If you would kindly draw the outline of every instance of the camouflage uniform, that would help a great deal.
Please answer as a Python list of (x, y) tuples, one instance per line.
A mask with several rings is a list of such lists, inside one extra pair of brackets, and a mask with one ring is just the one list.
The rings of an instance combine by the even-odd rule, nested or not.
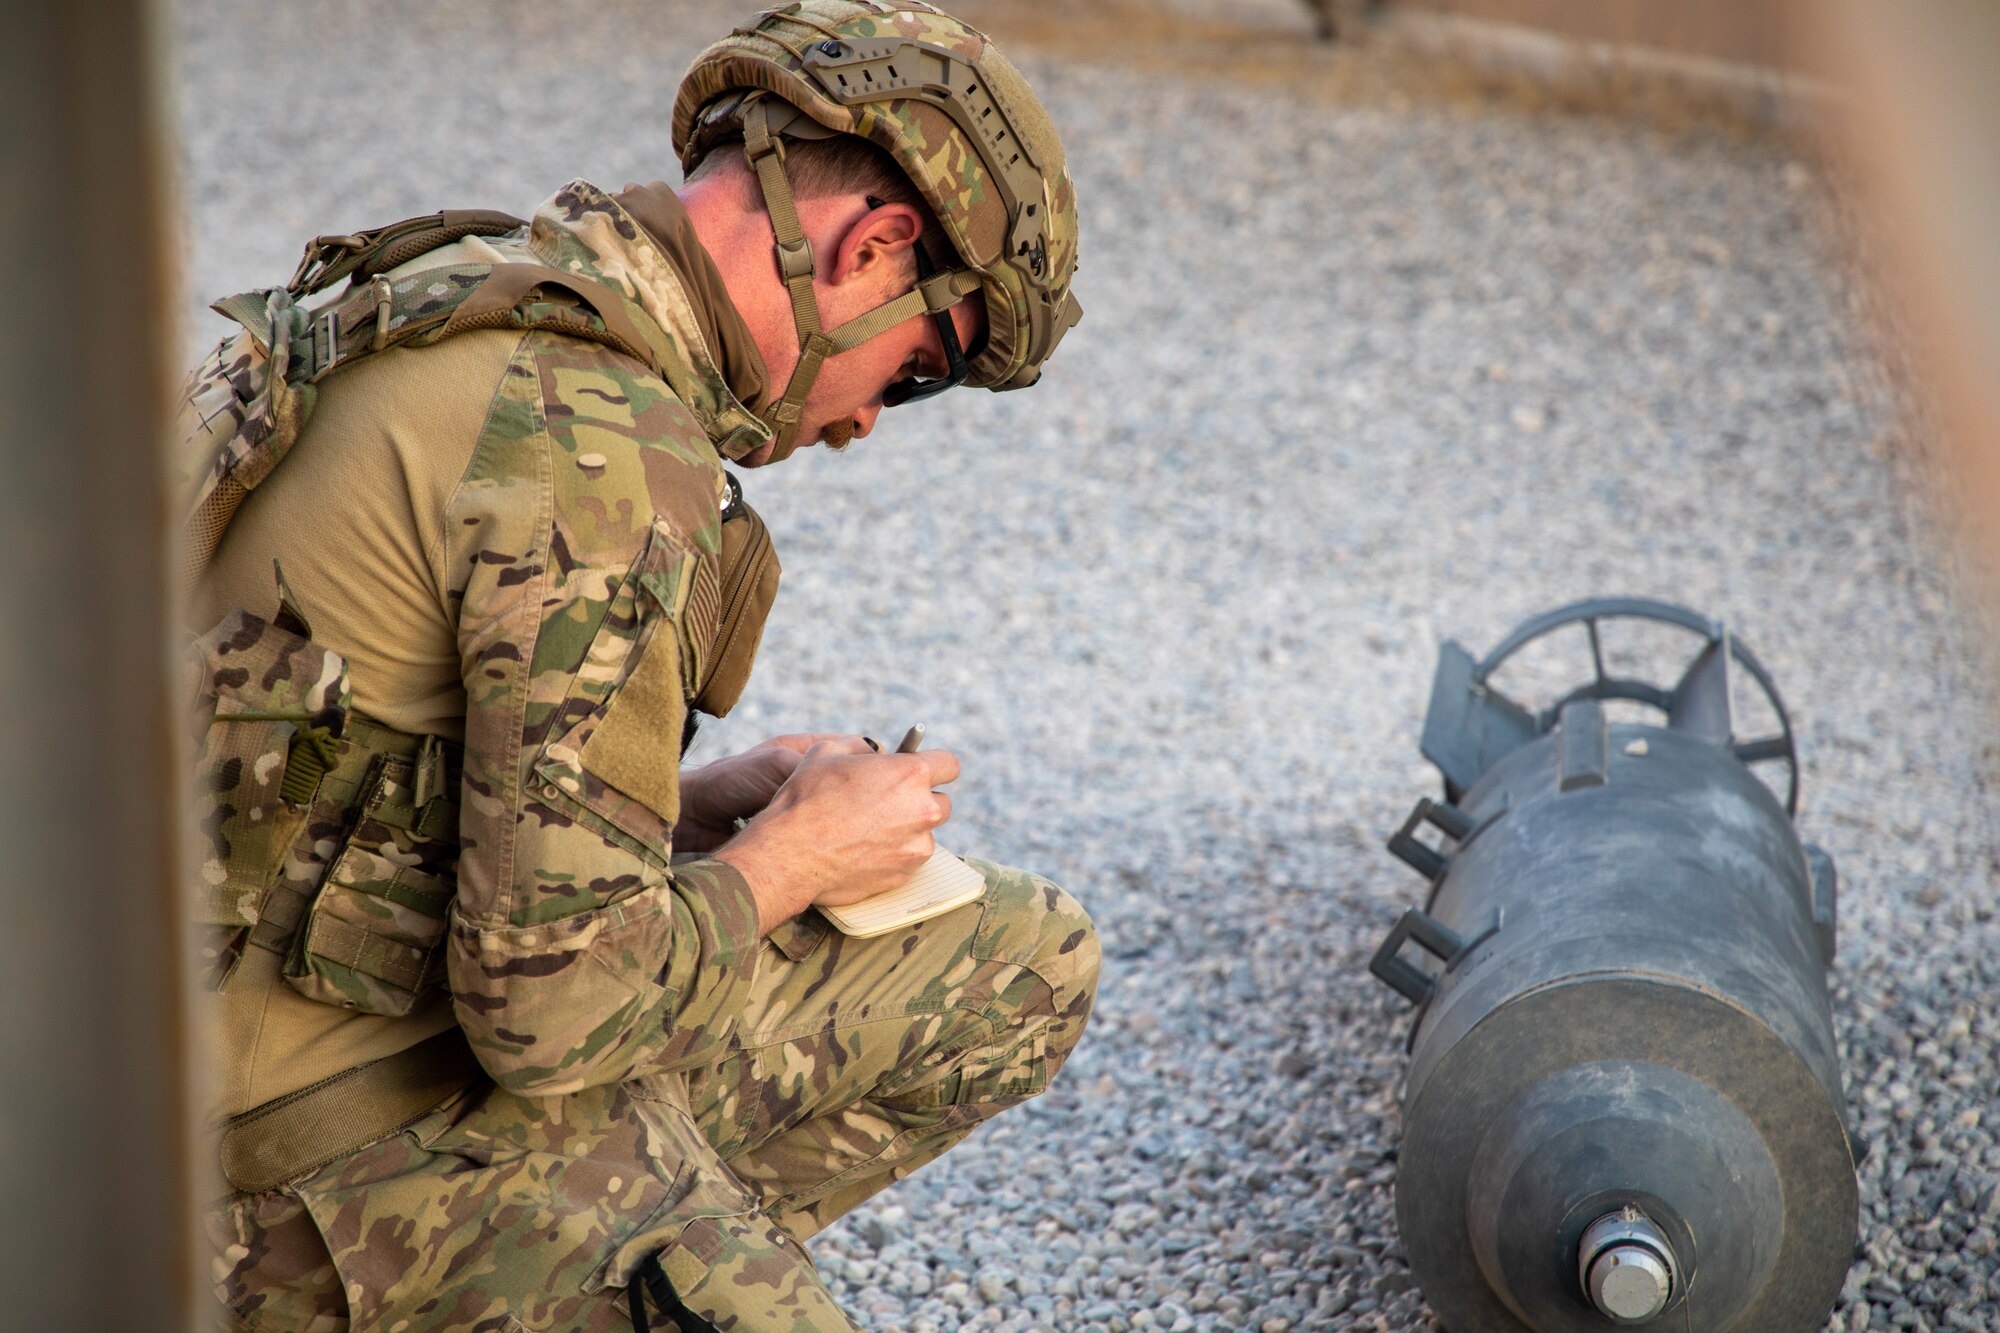
[[(305, 948), (305, 967), (222, 960), (239, 970), (222, 1000), (255, 992), (258, 1024), (304, 997), (327, 1024), (281, 1077), (294, 1088), (312, 1083), (311, 1050), (370, 1056), (401, 1050), (456, 1021), (489, 1076), (403, 1130), (267, 1193), (231, 1196), (211, 1212), (216, 1290), (239, 1326), (259, 1329), (628, 1328), (614, 1294), (653, 1253), (690, 1307), (725, 1329), (851, 1328), (820, 1284), (799, 1241), (1004, 1108), (1041, 1090), (1079, 1037), (1094, 994), (1098, 946), (1081, 907), (1045, 880), (991, 865), (980, 904), (865, 942), (837, 935), (811, 912), (758, 941), (756, 904), (738, 872), (718, 859), (674, 856), (678, 736), (715, 627), (722, 463), (770, 437), (725, 383), (674, 265), (619, 202), (578, 181), (542, 206), (527, 236), (469, 243), (410, 262), (393, 280), (453, 263), (534, 262), (604, 284), (622, 296), (662, 375), (616, 349), (546, 329), (463, 333), (434, 350), (387, 350), (372, 362), (375, 400), (420, 416), (424, 405), (396, 377), (461, 342), (500, 367), (468, 461), (442, 512), (385, 535), (379, 515), (342, 511), (340, 494), (315, 496), (322, 536), (285, 547), (284, 489), (256, 490), (227, 535), (217, 565), (282, 558), (300, 621), (240, 619), (206, 641), (205, 682), (225, 712), (348, 698), (358, 713), (451, 738), (461, 724), (448, 708), (415, 723), (341, 641), (313, 660), (266, 649), (340, 600), (400, 595), (345, 582), (342, 540), (407, 562), (432, 632), (406, 650), (453, 662), (464, 696), (455, 842), (364, 812), (346, 829), (338, 761), (293, 840), (279, 884), (309, 910), (301, 938), (352, 939), (419, 957), (441, 934), (451, 1000), (427, 999), (421, 967), (401, 986), (334, 947)], [(227, 807), (204, 812), (223, 861), (233, 839), (272, 835)], [(312, 451), (318, 416), (297, 446)]]

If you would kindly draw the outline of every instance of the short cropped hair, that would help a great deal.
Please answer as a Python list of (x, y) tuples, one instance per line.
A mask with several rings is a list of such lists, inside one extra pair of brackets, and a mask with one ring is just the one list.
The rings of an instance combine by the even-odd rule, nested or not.
[[(940, 268), (956, 264), (955, 252), (927, 202), (890, 155), (872, 142), (854, 135), (840, 133), (824, 139), (786, 140), (784, 168), (795, 198), (811, 200), (852, 192), (870, 196), (884, 203), (896, 203), (914, 207), (923, 219), (923, 243)], [(707, 177), (732, 164), (748, 173), (740, 136), (718, 141), (687, 176), (689, 183)]]

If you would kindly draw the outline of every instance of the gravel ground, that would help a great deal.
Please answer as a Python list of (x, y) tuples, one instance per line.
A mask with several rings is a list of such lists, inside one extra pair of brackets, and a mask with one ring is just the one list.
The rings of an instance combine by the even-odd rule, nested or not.
[[(831, 1282), (869, 1329), (1429, 1329), (1391, 1220), (1405, 1013), (1364, 971), (1367, 955), (1420, 886), (1380, 841), (1434, 781), (1415, 746), (1439, 638), (1484, 650), (1521, 618), (1582, 595), (1661, 595), (1725, 619), (1764, 657), (1796, 713), (1807, 767), (1802, 831), (1839, 859), (1844, 894), (1836, 1012), (1866, 1163), (1860, 1255), (1828, 1328), (2000, 1328), (2000, 1020), (1989, 704), (1918, 510), (1904, 498), (1907, 445), (1868, 357), (1818, 169), (1770, 142), (1494, 105), (1327, 96), (1311, 60), (1274, 79), (1225, 81), (1173, 64), (1121, 68), (1030, 48), (1016, 53), (1062, 126), (1085, 211), (1083, 323), (1038, 391), (914, 408), (841, 458), (815, 451), (748, 482), (784, 547), (787, 588), (746, 704), (701, 742), (708, 756), (793, 728), (897, 730), (919, 718), (966, 762), (949, 845), (1049, 872), (1091, 905), (1107, 943), (1104, 995), (1091, 1033), (1052, 1092), (829, 1231), (814, 1247)], [(304, 236), (451, 206), (527, 208), (573, 174), (611, 186), (673, 173), (665, 130), (678, 70), (743, 7), (649, 3), (274, 6), (209, 0), (178, 16), (192, 292), (211, 296), (286, 276)], [(189, 301), (191, 345), (220, 330)]]

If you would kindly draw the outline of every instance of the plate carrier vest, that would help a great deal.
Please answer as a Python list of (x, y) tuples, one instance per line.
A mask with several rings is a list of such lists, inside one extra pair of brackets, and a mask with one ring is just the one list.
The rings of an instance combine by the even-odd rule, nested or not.
[[(401, 1017), (444, 982), (443, 947), (458, 850), (459, 745), (394, 730), (353, 710), (341, 656), (317, 642), (278, 570), (279, 606), (269, 619), (237, 609), (192, 646), (189, 683), (200, 756), (193, 793), (208, 846), (194, 914), (207, 984), (226, 986), (249, 946), (280, 954), (285, 982), (312, 999), (364, 1013)], [(211, 307), (242, 326), (192, 372), (175, 427), (183, 469), (181, 590), (191, 589), (209, 565), (242, 500), (280, 465), (312, 413), (319, 383), (345, 365), (395, 346), (424, 346), (472, 329), (542, 329), (605, 344), (669, 378), (634, 321), (648, 317), (612, 286), (530, 261), (434, 266), (398, 276), (391, 271), (461, 238), (523, 234), (528, 223), (497, 211), (446, 211), (359, 233), (315, 238), (288, 285), (230, 296)], [(457, 1028), (234, 1117), (222, 1130), (223, 1173), (246, 1193), (278, 1187), (404, 1126), (480, 1076), (476, 1061)], [(721, 717), (739, 698), (777, 583), (779, 565), (766, 527), (725, 472), (720, 601), (708, 671), (692, 696), (682, 748), (692, 739), (696, 710)], [(400, 869), (391, 876), (341, 873), (347, 859), (393, 844)], [(391, 893), (329, 907), (327, 901), (387, 880)], [(315, 307), (302, 302), (345, 278), (347, 290)], [(324, 862), (311, 848), (329, 837), (342, 849)]]

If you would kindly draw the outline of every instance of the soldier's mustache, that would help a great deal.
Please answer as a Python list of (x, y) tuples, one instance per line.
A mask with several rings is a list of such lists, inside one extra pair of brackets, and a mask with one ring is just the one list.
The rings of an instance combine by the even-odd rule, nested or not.
[(830, 450), (837, 452), (847, 447), (854, 438), (854, 424), (851, 418), (826, 425), (821, 434), (823, 441)]

